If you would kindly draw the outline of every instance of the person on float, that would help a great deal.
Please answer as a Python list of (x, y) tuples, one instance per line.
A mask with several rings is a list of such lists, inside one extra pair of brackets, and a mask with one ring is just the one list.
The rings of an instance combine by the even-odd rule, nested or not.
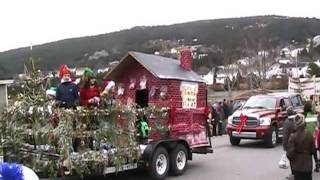
[(94, 74), (92, 70), (88, 68), (85, 68), (84, 72), (82, 85), (80, 89), (80, 105), (83, 106), (87, 107), (92, 106), (99, 106), (100, 102), (100, 91), (96, 80)]
[(108, 81), (106, 84), (106, 86), (100, 95), (102, 96), (100, 97), (103, 97), (104, 106), (111, 108), (112, 106), (115, 102), (114, 92), (115, 90), (115, 82), (113, 81)]
[(61, 83), (58, 85), (56, 93), (56, 102), (59, 107), (68, 108), (73, 108), (77, 105), (79, 104), (79, 89), (77, 84), (73, 83), (70, 75), (70, 71), (68, 67), (66, 65), (62, 65), (60, 68), (59, 76), (61, 79)]

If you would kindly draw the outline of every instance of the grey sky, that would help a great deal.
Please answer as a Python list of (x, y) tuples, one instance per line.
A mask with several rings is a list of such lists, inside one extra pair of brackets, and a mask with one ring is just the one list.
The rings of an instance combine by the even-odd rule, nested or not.
[(39, 44), (68, 38), (100, 34), (130, 28), (134, 26), (151, 25), (161, 25), (185, 22), (197, 20), (260, 15), (279, 15), (305, 17), (315, 17), (320, 18), (320, 0), (306, 0), (302, 1), (288, 0), (218, 0), (183, 0), (85, 0), (0, 0), (0, 52), (11, 49), (30, 45), (31, 44)]

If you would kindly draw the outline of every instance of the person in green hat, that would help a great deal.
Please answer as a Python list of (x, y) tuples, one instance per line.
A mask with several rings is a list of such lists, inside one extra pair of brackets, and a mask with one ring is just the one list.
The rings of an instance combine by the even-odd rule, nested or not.
[(85, 68), (82, 81), (82, 85), (80, 89), (80, 104), (83, 106), (89, 107), (90, 106), (99, 106), (100, 102), (100, 91), (94, 74), (92, 70), (88, 68)]

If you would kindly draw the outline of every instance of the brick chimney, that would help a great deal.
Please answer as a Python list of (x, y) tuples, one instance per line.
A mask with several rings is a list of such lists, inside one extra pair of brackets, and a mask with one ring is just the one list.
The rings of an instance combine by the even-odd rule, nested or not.
[(184, 69), (189, 71), (192, 70), (192, 54), (190, 48), (186, 47), (185, 47), (181, 49), (180, 52), (180, 66)]

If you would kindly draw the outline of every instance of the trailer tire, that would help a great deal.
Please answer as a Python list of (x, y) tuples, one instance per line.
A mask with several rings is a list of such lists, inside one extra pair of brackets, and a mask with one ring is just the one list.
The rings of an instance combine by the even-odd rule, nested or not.
[(166, 149), (160, 146), (160, 147), (157, 148), (154, 153), (149, 164), (149, 170), (151, 178), (156, 180), (160, 180), (164, 179), (167, 175), (169, 170), (169, 166), (170, 162), (168, 153)]
[(185, 146), (181, 144), (178, 144), (172, 151), (170, 154), (170, 162), (171, 160), (170, 167), (171, 172), (174, 176), (178, 176), (183, 174), (187, 166), (188, 158), (188, 152)]

